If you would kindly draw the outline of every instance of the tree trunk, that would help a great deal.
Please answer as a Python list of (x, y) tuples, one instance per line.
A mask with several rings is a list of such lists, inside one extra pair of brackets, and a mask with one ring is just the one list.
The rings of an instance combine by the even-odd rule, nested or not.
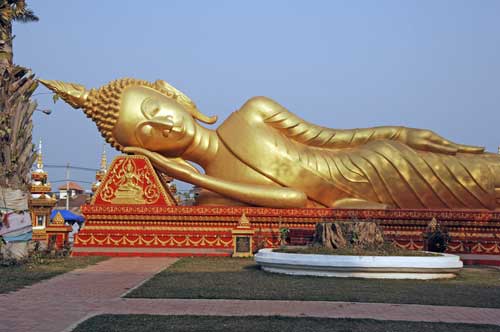
[(0, 70), (0, 78), (2, 82), (0, 90), (0, 186), (18, 190), (29, 191), (29, 185), (30, 181), (29, 176), (30, 170), (35, 160), (34, 146), (32, 143), (32, 115), (36, 108), (36, 103), (30, 100), (31, 95), (37, 86), (34, 76), (28, 69), (17, 66)]
[(13, 62), (13, 58), (12, 41), (13, 38), (12, 33), (12, 23), (10, 22), (0, 25), (0, 69), (4, 69), (12, 66)]
[(359, 221), (336, 221), (334, 222), (324, 222), (316, 224), (316, 230), (313, 244), (322, 246), (333, 249), (350, 248), (363, 249), (376, 248), (384, 244), (383, 232), (375, 222)]
[[(23, 221), (16, 223), (11, 223), (2, 227), (2, 235), (7, 244), (2, 247), (3, 258), (19, 260), (28, 255), (28, 242), (31, 238), (31, 220), (28, 208), (28, 202), (30, 194), (30, 171), (35, 159), (34, 146), (32, 142), (32, 116), (37, 104), (31, 101), (30, 97), (37, 85), (33, 75), (25, 68), (14, 66), (0, 69), (0, 78), (2, 82), (0, 88), (0, 189), (2, 198), (0, 202), (0, 210), (6, 217), (7, 224), (10, 218)], [(5, 199), (8, 195), (9, 199)]]
[(13, 64), (12, 33), (12, 20), (19, 20), (23, 22), (37, 19), (33, 12), (26, 8), (24, 0), (10, 1), (0, 0), (1, 7), (0, 16), (0, 132), (0, 211), (2, 215), (1, 221), (5, 222), (0, 233), (8, 244), (1, 248), (8, 257), (16, 259), (22, 258), (27, 252), (27, 239), (31, 237), (31, 220), (28, 208), (28, 202), (30, 195), (30, 171), (35, 159), (34, 146), (32, 142), (32, 116), (37, 104), (30, 99), (38, 84), (30, 70)]

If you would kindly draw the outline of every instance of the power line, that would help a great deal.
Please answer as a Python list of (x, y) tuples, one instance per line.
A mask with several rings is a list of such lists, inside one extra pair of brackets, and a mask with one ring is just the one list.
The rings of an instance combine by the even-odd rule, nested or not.
[[(71, 166), (69, 162), (65, 165), (60, 165), (46, 164), (45, 166), (48, 168), (56, 168), (65, 169), (66, 171), (66, 179), (64, 180), (59, 180), (53, 181), (54, 183), (59, 182), (66, 182), (66, 209), (69, 209), (69, 196), (70, 171), (71, 169), (75, 170), (90, 171), (95, 172), (99, 171), (99, 169), (84, 167), (75, 166)], [(74, 180), (72, 181), (90, 184), (93, 182), (83, 181)]]
[(95, 168), (82, 167), (67, 165), (58, 165), (48, 164), (44, 164), (44, 167), (51, 168), (61, 168), (68, 169), (66, 168), (73, 169), (74, 169), (86, 171), (91, 171), (95, 172), (100, 170)]
[(94, 183), (92, 182), (82, 180), (70, 179), (65, 180), (67, 179), (63, 180), (59, 180), (53, 181), (48, 181), (51, 183), (66, 182), (68, 181), (77, 182), (90, 184)]

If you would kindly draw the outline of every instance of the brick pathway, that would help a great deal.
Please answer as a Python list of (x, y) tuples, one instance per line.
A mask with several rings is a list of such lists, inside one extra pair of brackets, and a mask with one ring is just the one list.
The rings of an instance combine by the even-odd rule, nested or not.
[(155, 274), (174, 262), (175, 258), (113, 258), (88, 267), (84, 269), (79, 269), (41, 282), (12, 293), (0, 294), (0, 331), (19, 332), (37, 331), (42, 332), (57, 332), (62, 330), (94, 312), (103, 310), (108, 307), (111, 300), (118, 298), (124, 293)]
[(126, 299), (119, 297), (175, 261), (175, 258), (114, 258), (90, 267), (68, 273), (34, 285), (13, 293), (0, 295), (0, 330), (12, 332), (19, 331), (55, 332), (62, 331), (70, 331), (80, 322), (89, 317), (99, 314), (156, 314), (167, 315), (176, 314), (211, 315), (275, 315), (309, 317), (352, 318), (368, 318), (386, 320), (398, 320), (440, 322), (452, 322), (500, 325), (500, 309), (474, 308), (439, 306), (314, 301), (252, 301), (234, 300)]
[(111, 307), (104, 309), (99, 313), (128, 314), (143, 314), (176, 315), (187, 314), (200, 315), (243, 316), (251, 315), (262, 316), (270, 316), (274, 315), (304, 317), (349, 318), (367, 318), (383, 320), (394, 320), (463, 323), (500, 325), (500, 309), (441, 306), (400, 304), (366, 303), (334, 302), (320, 301), (273, 301), (251, 300), (203, 300), (161, 299), (151, 300), (145, 299), (116, 299)]

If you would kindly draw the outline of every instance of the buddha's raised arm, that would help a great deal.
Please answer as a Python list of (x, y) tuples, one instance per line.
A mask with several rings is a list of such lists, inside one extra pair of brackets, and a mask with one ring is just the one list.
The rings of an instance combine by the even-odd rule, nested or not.
[(359, 129), (359, 128), (346, 130), (338, 129), (332, 129), (312, 124), (295, 115), (278, 103), (266, 97), (254, 97), (245, 103), (239, 111), (251, 121), (262, 122), (272, 127), (291, 139), (309, 146), (334, 149), (359, 146), (375, 140), (397, 140), (415, 149), (447, 154), (464, 153), (482, 153), (485, 148), (458, 144), (452, 142), (429, 130), (424, 130), (399, 126), (385, 126)]

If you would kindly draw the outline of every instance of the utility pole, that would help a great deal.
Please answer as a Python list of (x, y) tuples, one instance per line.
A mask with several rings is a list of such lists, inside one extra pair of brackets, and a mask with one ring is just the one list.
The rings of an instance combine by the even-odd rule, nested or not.
[(70, 173), (69, 175), (70, 169), (70, 165), (68, 161), (66, 168), (66, 210), (69, 210), (69, 185)]

